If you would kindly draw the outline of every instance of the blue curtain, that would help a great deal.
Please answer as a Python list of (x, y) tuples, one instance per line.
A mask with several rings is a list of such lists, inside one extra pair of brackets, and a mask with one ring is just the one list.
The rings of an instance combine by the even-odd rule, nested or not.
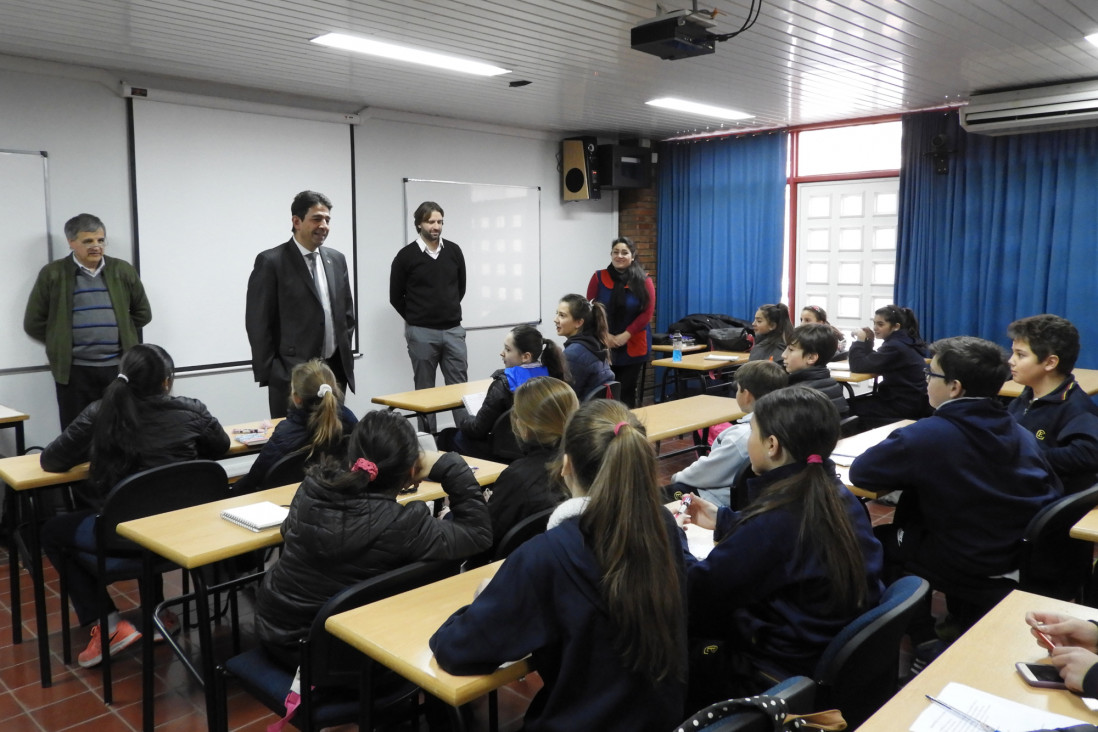
[(759, 304), (779, 302), (781, 291), (787, 148), (787, 133), (781, 133), (689, 143), (669, 143), (661, 146), (658, 194), (658, 223), (657, 330), (664, 330), (671, 323), (690, 313), (722, 313), (751, 320)]
[[(956, 112), (912, 114), (903, 118), (903, 163), (901, 168), (896, 300), (915, 309), (927, 340), (963, 334), (980, 336), (1009, 346), (1004, 330), (1014, 318), (1050, 312), (1071, 320), (1079, 330), (1083, 347), (1078, 366), (1098, 367), (1098, 322), (1094, 307), (1098, 282), (1098, 128), (996, 137), (969, 135), (959, 126)], [(946, 152), (948, 174), (935, 174), (935, 145)]]

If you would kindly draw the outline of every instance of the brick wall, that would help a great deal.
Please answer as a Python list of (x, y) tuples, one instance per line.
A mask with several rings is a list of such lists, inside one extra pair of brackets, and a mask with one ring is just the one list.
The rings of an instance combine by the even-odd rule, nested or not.
[[(638, 260), (655, 282), (658, 261), (657, 252), (657, 230), (656, 189), (652, 187), (647, 189), (623, 189), (619, 191), (619, 230), (620, 234), (631, 238), (638, 247)], [(644, 396), (644, 403), (650, 403), (654, 384), (654, 369), (648, 368), (645, 372), (644, 382), (641, 386)], [(657, 324), (653, 323), (653, 330)]]

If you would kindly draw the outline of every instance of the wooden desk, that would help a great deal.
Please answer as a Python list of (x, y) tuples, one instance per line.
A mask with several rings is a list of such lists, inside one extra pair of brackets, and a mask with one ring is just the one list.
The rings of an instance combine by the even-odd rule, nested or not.
[(1023, 704), (1080, 719), (1094, 721), (1096, 716), (1086, 708), (1079, 697), (1067, 691), (1040, 689), (1027, 686), (1013, 667), (1016, 662), (1040, 662), (1047, 658), (1047, 652), (1036, 643), (1024, 622), (1025, 613), (1030, 610), (1042, 610), (1072, 615), (1085, 619), (1098, 619), (1098, 610), (1016, 590), (1009, 595), (910, 682), (859, 728), (859, 732), (893, 732), (908, 730), (917, 717), (931, 704), (923, 695), (928, 694), (937, 696), (948, 682), (953, 681)]
[[(146, 587), (151, 587), (151, 552), (165, 558), (187, 570), (194, 570), (222, 560), (282, 543), (282, 537), (279, 526), (255, 533), (221, 518), (221, 510), (267, 500), (280, 505), (289, 505), (298, 488), (297, 483), (118, 524), (117, 533), (146, 549)], [(184, 661), (184, 665), (205, 689), (208, 729), (217, 729), (215, 687), (212, 681), (215, 667), (209, 609), (209, 594), (222, 588), (207, 586), (203, 572), (193, 572), (202, 671), (194, 668), (178, 643), (165, 632), (165, 640)], [(152, 730), (154, 713), (153, 678), (153, 632), (145, 632), (143, 642), (143, 727)], [(475, 476), (481, 486), (493, 483), (507, 465), (466, 457), (468, 464), (476, 467)], [(416, 493), (397, 496), (400, 503), (441, 498), (446, 495), (439, 483), (424, 480)], [(151, 598), (142, 598), (143, 628), (152, 629), (155, 623)]]
[[(694, 343), (693, 345), (683, 345), (681, 349), (683, 354), (690, 354), (708, 350), (708, 345)], [(653, 352), (660, 353), (673, 353), (674, 350), (673, 345), (668, 344), (666, 345), (660, 344), (662, 345), (653, 345), (651, 349)]]
[[(897, 422), (879, 427), (856, 435), (839, 440), (832, 454), (839, 476), (845, 485), (856, 495), (863, 498), (876, 499), (880, 494), (854, 487), (849, 478), (849, 466), (853, 459), (860, 455), (866, 450), (878, 444), (891, 434), (895, 430), (913, 423), (913, 420), (902, 420)], [(839, 465), (842, 461), (847, 465)]]
[[(1085, 392), (1089, 397), (1098, 394), (1098, 370), (1077, 368), (1072, 372), (1080, 386)], [(999, 393), (1000, 397), (1013, 398), (1019, 397), (1024, 387), (1013, 380), (1007, 380)]]
[(16, 450), (16, 455), (22, 455), (26, 449), (25, 441), (24, 422), (29, 419), (29, 415), (8, 407), (0, 405), (0, 429), (10, 428), (15, 430)]
[(490, 378), (460, 384), (456, 384), (373, 397), (371, 402), (387, 406), (391, 409), (402, 409), (424, 414), (437, 412), (462, 406), (462, 396), (486, 392), (492, 381)]
[(1072, 527), (1069, 533), (1072, 538), (1098, 543), (1098, 507), (1090, 511)]
[[(672, 373), (675, 383), (676, 393), (680, 393), (680, 388), (684, 379), (693, 378), (701, 378), (704, 389), (706, 385), (704, 376), (706, 372), (724, 370), (737, 367), (748, 361), (750, 355), (745, 352), (717, 351), (708, 351), (688, 354), (683, 356), (681, 361), (677, 362), (670, 358), (657, 359), (651, 362), (653, 366), (668, 369), (664, 373), (660, 388), (660, 401), (666, 400), (666, 382), (668, 373)], [(712, 356), (722, 358), (708, 358)]]
[(649, 441), (654, 442), (715, 425), (740, 419), (745, 414), (733, 398), (709, 395), (697, 395), (689, 397), (633, 409), (632, 411), (646, 428)]
[(483, 579), (493, 577), (502, 562), (497, 562), (352, 610), (330, 617), (325, 624), (327, 630), (370, 658), (395, 672), (451, 706), (461, 706), (529, 673), (531, 669), (528, 661), (523, 660), (501, 668), (490, 674), (475, 676), (454, 676), (440, 669), (428, 645), (430, 637), (454, 611), (472, 602), (475, 589)]

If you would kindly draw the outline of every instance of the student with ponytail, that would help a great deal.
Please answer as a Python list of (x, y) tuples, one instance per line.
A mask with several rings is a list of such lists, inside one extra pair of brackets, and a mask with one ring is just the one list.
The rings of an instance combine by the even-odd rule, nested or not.
[[(74, 546), (83, 551), (95, 552), (94, 528), (95, 516), (110, 490), (121, 480), (143, 470), (179, 461), (219, 458), (229, 449), (230, 439), (220, 424), (199, 400), (171, 396), (175, 365), (165, 350), (153, 344), (136, 344), (121, 359), (119, 376), (108, 386), (102, 399), (87, 406), (60, 436), (47, 445), (39, 458), (44, 471), (63, 472), (90, 459), (89, 477), (79, 494), (83, 509), (61, 515), (47, 522), (42, 528), (42, 548), (59, 573), (66, 573), (71, 603), (82, 627), (98, 620), (100, 597), (96, 578), (77, 563), (62, 562), (64, 548)], [(119, 651), (140, 639), (141, 635), (127, 620), (122, 620), (112, 603), (109, 616), (110, 652)], [(102, 659), (98, 625), (92, 626), (90, 643), (77, 659), (82, 667), (96, 666)]]
[(505, 338), (500, 356), (505, 367), (492, 373), (492, 382), (478, 411), (474, 415), (463, 413), (458, 419), (458, 427), (444, 430), (436, 437), (439, 450), (448, 451), (453, 450), (462, 454), (487, 459), (500, 459), (492, 452), (492, 429), (496, 422), (513, 404), (513, 392), (528, 379), (540, 376), (550, 376), (570, 383), (570, 376), (564, 354), (554, 341), (544, 338), (538, 330), (530, 325), (521, 325), (512, 329)]
[(248, 473), (235, 483), (233, 488), (235, 493), (247, 493), (263, 487), (263, 481), (269, 469), (283, 457), (302, 449), (308, 450), (308, 462), (315, 462), (324, 454), (342, 455), (342, 441), (345, 434), (349, 434), (357, 422), (357, 418), (344, 404), (344, 394), (329, 366), (319, 358), (294, 366), (291, 376), (291, 406), (285, 419), (276, 426), (269, 440), (263, 447)]
[(755, 341), (749, 356), (749, 361), (770, 360), (784, 366), (783, 354), (793, 335), (793, 329), (788, 308), (783, 302), (776, 304), (766, 304), (759, 307), (754, 318), (754, 331)]
[(757, 693), (779, 680), (798, 674), (811, 675), (825, 647), (851, 620), (878, 603), (881, 592), (882, 548), (873, 534), (866, 510), (838, 479), (830, 455), (839, 437), (839, 418), (835, 406), (823, 393), (805, 386), (790, 386), (759, 398), (755, 405), (748, 448), (752, 469), (759, 477), (748, 480), (749, 504), (739, 513), (693, 497), (687, 508), (687, 523), (714, 529), (715, 547), (705, 560), (697, 561), (687, 551), (691, 636), (726, 639), (729, 651), (723, 677), (716, 680), (712, 699), (691, 701), (710, 703), (719, 699)]
[[(330, 458), (309, 468), (281, 528), (284, 544), (279, 559), (265, 575), (257, 592), (255, 625), (258, 638), (270, 653), (292, 667), (299, 663), (298, 640), (306, 636), (316, 614), (328, 599), (350, 585), (416, 561), (460, 559), (489, 548), (492, 538), (488, 513), (477, 482), (465, 461), (455, 453), (421, 453), (415, 431), (406, 418), (394, 412), (372, 411), (354, 426), (345, 460)], [(424, 479), (440, 482), (449, 498), (451, 520), (436, 520), (425, 502), (398, 503), (395, 499), (401, 490)]]
[[(855, 330), (848, 358), (851, 371), (878, 374), (881, 381), (873, 393), (860, 395), (850, 400), (850, 413), (858, 416), (860, 429), (868, 429), (904, 419), (920, 419), (931, 414), (925, 376), (927, 349), (920, 335), (918, 321), (912, 309), (890, 304), (876, 310), (872, 326)], [(882, 343), (874, 350), (874, 338), (882, 339)]]
[(524, 729), (530, 732), (552, 729), (671, 729), (683, 716), (686, 657), (682, 560), (672, 516), (662, 506), (654, 453), (638, 420), (621, 402), (598, 399), (582, 405), (569, 422), (564, 434), (562, 475), (573, 498), (560, 505), (550, 519), (548, 530), (517, 548), (474, 602), (453, 614), (429, 641), (439, 666), (453, 674), (479, 674), (530, 654), (544, 684), (527, 711)]
[(557, 334), (566, 338), (563, 350), (571, 372), (572, 384), (579, 399), (583, 399), (598, 386), (616, 380), (609, 363), (609, 357), (605, 345), (609, 333), (605, 307), (599, 302), (591, 302), (581, 295), (572, 293), (564, 296), (559, 303), (554, 320)]

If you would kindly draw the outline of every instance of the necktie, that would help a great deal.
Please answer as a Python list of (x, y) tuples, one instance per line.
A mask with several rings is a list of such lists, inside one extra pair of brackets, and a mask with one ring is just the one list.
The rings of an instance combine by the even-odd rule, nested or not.
[(333, 323), (330, 300), (328, 296), (326, 285), (320, 276), (316, 264), (317, 252), (310, 252), (306, 257), (313, 280), (322, 304), (324, 316), (324, 336), (322, 357), (329, 358), (335, 352)]

